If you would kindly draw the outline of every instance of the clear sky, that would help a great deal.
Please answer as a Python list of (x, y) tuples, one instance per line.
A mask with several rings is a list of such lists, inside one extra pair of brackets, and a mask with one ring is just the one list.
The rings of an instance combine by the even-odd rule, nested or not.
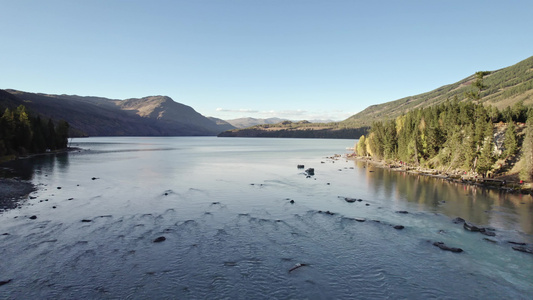
[(136, 98), (152, 95), (166, 95), (181, 103), (191, 106), (203, 115), (229, 119), (238, 117), (342, 120), (369, 106), (425, 92), (459, 80), (481, 70), (494, 70), (512, 65), (533, 55), (533, 1), (472, 0), (468, 1), (432, 0), (417, 1), (297, 0), (191, 0), (187, 1), (65, 0), (0, 0), (0, 88), (55, 94), (71, 94), (119, 99)]

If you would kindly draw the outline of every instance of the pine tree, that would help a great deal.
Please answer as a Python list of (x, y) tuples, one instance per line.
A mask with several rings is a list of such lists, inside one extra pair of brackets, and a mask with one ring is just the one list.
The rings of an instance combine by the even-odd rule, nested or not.
[(366, 150), (367, 146), (366, 145), (366, 139), (364, 135), (362, 135), (359, 139), (358, 143), (356, 145), (356, 149), (355, 149), (357, 154), (361, 156), (365, 156), (367, 155)]
[(525, 137), (522, 146), (522, 156), (524, 160), (524, 164), (523, 168), (520, 173), (520, 179), (525, 180), (533, 180), (533, 109), (529, 110), (528, 117), (526, 122)]
[(503, 145), (505, 149), (504, 155), (507, 157), (513, 156), (516, 152), (518, 148), (518, 143), (516, 131), (514, 122), (510, 119), (507, 124), (507, 128), (505, 132), (504, 142)]

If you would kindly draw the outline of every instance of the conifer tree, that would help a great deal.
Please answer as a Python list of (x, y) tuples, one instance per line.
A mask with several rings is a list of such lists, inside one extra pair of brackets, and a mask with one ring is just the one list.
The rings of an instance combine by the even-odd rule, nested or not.
[(514, 122), (510, 119), (507, 124), (507, 127), (505, 133), (504, 141), (503, 145), (505, 149), (504, 155), (507, 157), (513, 156), (516, 152), (518, 148), (518, 144), (517, 135)]

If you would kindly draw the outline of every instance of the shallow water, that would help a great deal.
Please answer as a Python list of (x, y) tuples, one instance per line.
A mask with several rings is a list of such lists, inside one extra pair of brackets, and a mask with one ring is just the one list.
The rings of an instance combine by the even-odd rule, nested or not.
[[(380, 169), (358, 162), (327, 158), (354, 144), (349, 140), (250, 139), (201, 137), (172, 138), (99, 138), (77, 139), (71, 144), (85, 150), (57, 156), (44, 156), (16, 162), (9, 167), (41, 187), (21, 208), (0, 213), (0, 238), (0, 281), (12, 279), (0, 288), (0, 298), (116, 298), (255, 299), (259, 298), (364, 299), (425, 299), (429, 298), (528, 299), (533, 292), (533, 255), (512, 250), (508, 240), (533, 243), (533, 202), (530, 196), (513, 195)], [(481, 233), (468, 232), (450, 220), (458, 216), (480, 225), (494, 228), (496, 235), (489, 243)], [(463, 253), (446, 252), (432, 245), (435, 240), (464, 249)], [(299, 164), (315, 168), (315, 176), (308, 178), (295, 167)], [(342, 197), (361, 198), (362, 202), (348, 203)], [(158, 236), (166, 236), (165, 242), (152, 243)], [(298, 262), (306, 265), (289, 272)], [(392, 225), (403, 225), (406, 229), (396, 230)]]

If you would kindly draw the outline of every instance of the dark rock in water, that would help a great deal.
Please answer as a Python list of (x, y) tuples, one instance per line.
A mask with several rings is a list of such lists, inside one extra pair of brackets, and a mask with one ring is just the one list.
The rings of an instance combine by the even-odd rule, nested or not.
[(533, 254), (533, 247), (519, 246), (513, 246), (512, 249), (518, 251), (527, 253), (532, 254)]
[(10, 279), (6, 280), (0, 281), (0, 286), (4, 285), (11, 282), (12, 280), (13, 279)]
[(355, 218), (355, 221), (360, 222), (364, 222), (367, 220), (363, 218)]
[(370, 204), (368, 203), (364, 204), (367, 206), (370, 206)]
[(167, 239), (163, 236), (161, 236), (157, 238), (152, 242), (157, 243), (162, 242), (166, 240)]
[(519, 245), (524, 246), (528, 244), (521, 242), (508, 241), (508, 243), (516, 245)]
[(392, 228), (399, 230), (401, 230), (405, 228), (403, 225), (396, 225)]
[(462, 218), (458, 217), (454, 219), (453, 220), (452, 222), (456, 224), (465, 223), (466, 221)]
[(481, 231), (483, 228), (478, 227), (475, 225), (465, 221), (464, 226), (463, 224), (464, 229), (469, 230), (467, 231), (477, 232)]
[(166, 192), (163, 194), (166, 196), (168, 196), (168, 193)]
[(306, 265), (308, 264), (298, 263), (288, 271), (289, 273), (301, 267), (306, 266), (308, 266)]
[(2, 235), (6, 236), (11, 234), (7, 233), (3, 233)]
[(358, 199), (345, 197), (344, 200), (349, 203), (353, 203), (357, 201), (356, 200)]
[(304, 165), (297, 165), (298, 170), (299, 169), (301, 169), (305, 168)]
[(492, 231), (482, 230), (484, 231), (480, 231), (481, 233), (487, 236), (496, 236), (496, 233)]
[(496, 242), (498, 241), (494, 240), (487, 238), (483, 238), (483, 240), (493, 243), (498, 243)]
[(362, 202), (364, 200), (360, 199), (357, 199), (358, 202)]
[(36, 215), (32, 215), (29, 219), (35, 220), (36, 218), (37, 220), (37, 216)]
[(314, 170), (314, 168), (308, 168), (305, 172), (310, 176), (315, 175)]
[(74, 199), (75, 198), (68, 198), (70, 199), (66, 199), (70, 201)]
[(463, 252), (463, 250), (461, 248), (449, 247), (442, 242), (434, 242), (433, 245), (438, 247), (443, 250), (449, 251), (457, 253)]
[(63, 187), (57, 187), (58, 191), (59, 190)]
[(408, 214), (408, 211), (396, 211), (396, 213), (403, 214)]
[(56, 209), (56, 206), (51, 207), (54, 209)]
[(81, 222), (92, 222), (92, 220), (86, 219), (82, 219)]
[(93, 177), (90, 179), (95, 180), (100, 179), (96, 177)]
[(296, 202), (294, 200), (290, 200), (290, 203), (293, 204)]

